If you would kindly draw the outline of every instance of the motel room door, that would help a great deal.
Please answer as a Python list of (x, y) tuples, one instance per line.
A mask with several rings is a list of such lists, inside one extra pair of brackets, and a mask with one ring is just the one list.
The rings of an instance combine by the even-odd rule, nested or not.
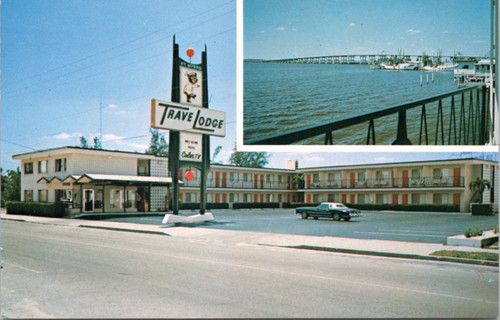
[(92, 189), (85, 189), (84, 188), (83, 193), (84, 212), (93, 212), (94, 210), (94, 190)]

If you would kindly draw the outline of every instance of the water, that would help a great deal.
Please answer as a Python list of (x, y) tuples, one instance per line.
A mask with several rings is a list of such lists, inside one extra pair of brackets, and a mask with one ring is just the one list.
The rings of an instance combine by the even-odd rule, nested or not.
[[(244, 141), (282, 133), (292, 130), (386, 108), (392, 106), (456, 90), (454, 85), (452, 72), (433, 73), (417, 71), (395, 71), (372, 69), (367, 65), (315, 64), (292, 64), (244, 62), (244, 104), (243, 108), (244, 124)], [(367, 123), (334, 132), (333, 143), (343, 145), (354, 145), (365, 144), (368, 127)], [(375, 132), (377, 144), (391, 144), (395, 138), (397, 121), (397, 114), (375, 120)], [(414, 145), (418, 143), (418, 133), (420, 122), (420, 107), (407, 114), (409, 135)], [(323, 144), (324, 135), (305, 140), (300, 144)], [(437, 106), (426, 106), (429, 126), (433, 125), (431, 118), (437, 111)], [(421, 75), (423, 82), (421, 87), (420, 82)]]

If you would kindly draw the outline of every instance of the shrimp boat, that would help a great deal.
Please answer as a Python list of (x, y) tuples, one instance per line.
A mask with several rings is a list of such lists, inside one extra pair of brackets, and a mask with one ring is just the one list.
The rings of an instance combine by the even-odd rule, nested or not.
[[(474, 69), (454, 69), (454, 83), (459, 87), (471, 86), (482, 83), (487, 83), (487, 84), (491, 82), (490, 63), (490, 59), (484, 59), (474, 64)], [(493, 70), (495, 67), (495, 61), (493, 61)]]
[(458, 64), (456, 63), (446, 62), (442, 64), (435, 66), (428, 66), (424, 67), (424, 71), (439, 72), (447, 71), (451, 71), (455, 70), (458, 66)]

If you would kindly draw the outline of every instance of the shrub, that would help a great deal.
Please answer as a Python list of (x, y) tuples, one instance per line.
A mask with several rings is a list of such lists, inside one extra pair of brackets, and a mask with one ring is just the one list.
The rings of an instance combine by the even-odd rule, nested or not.
[(494, 227), (493, 230), (494, 234), (498, 234), (499, 232), (499, 226), (498, 225)]
[(260, 202), (256, 203), (233, 203), (233, 209), (253, 209), (260, 208), (258, 209), (269, 208), (279, 208), (279, 203), (275, 202), (269, 203), (263, 203)]
[(459, 205), (444, 205), (422, 204), (345, 204), (349, 207), (354, 208), (361, 210), (383, 210), (404, 211), (437, 212), (459, 212)]
[(15, 214), (36, 216), (51, 217), (63, 217), (65, 212), (65, 207), (64, 203), (56, 203), (34, 202), (8, 201), (6, 204), (7, 214)]
[(319, 205), (319, 203), (283, 203), (283, 208), (289, 208), (306, 207), (313, 207)]
[(482, 229), (478, 227), (473, 227), (475, 228), (469, 228), (464, 232), (464, 236), (467, 238), (478, 236), (481, 236), (483, 234), (483, 230)]

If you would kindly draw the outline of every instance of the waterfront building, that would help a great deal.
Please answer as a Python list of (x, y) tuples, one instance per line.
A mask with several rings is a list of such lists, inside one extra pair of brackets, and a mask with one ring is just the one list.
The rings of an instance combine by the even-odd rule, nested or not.
[[(397, 163), (299, 168), (295, 160), (287, 160), (286, 168), (253, 168), (230, 165), (212, 164), (207, 178), (207, 203), (225, 204), (232, 209), (236, 204), (249, 203), (275, 204), (281, 208), (292, 202), (304, 202), (313, 204), (324, 201), (332, 201), (353, 204), (456, 204), (461, 212), (469, 212), (472, 193), (469, 187), (470, 182), (478, 178), (489, 180), (493, 188), (483, 193), (483, 203), (492, 203), (498, 211), (498, 162), (470, 158), (466, 159), (402, 162)], [(63, 147), (13, 155), (14, 159), (21, 161), (21, 201), (65, 202), (67, 216), (73, 216), (84, 213), (115, 212), (159, 212), (168, 210), (170, 188), (172, 180), (168, 171), (168, 158), (141, 153), (106, 150), (86, 149), (78, 147)], [(179, 196), (184, 204), (195, 204), (200, 202), (200, 172), (194, 168), (184, 167), (179, 175), (182, 179)], [(184, 174), (188, 171), (194, 172), (193, 178), (188, 180)]]

